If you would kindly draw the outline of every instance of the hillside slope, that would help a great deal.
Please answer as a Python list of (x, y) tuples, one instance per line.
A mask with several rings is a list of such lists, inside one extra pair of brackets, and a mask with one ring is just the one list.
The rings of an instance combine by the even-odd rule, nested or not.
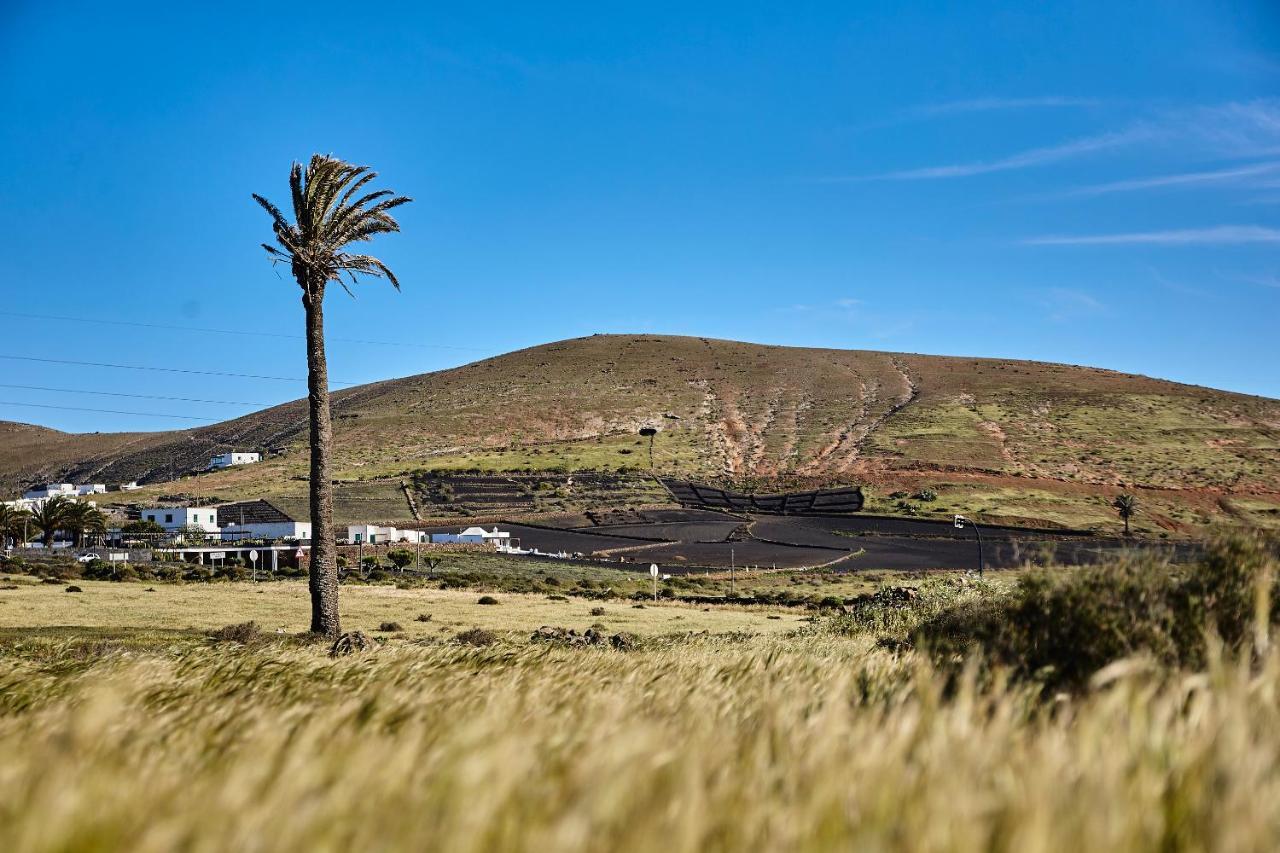
[[(1220, 515), (1268, 523), (1280, 498), (1280, 402), (1092, 368), (1030, 362), (767, 346), (690, 337), (603, 335), (538, 346), (453, 369), (348, 389), (334, 394), (338, 478), (368, 480), (422, 469), (648, 468), (647, 447), (635, 433), (642, 426), (659, 426), (654, 463), (661, 472), (746, 485), (867, 483), (879, 497), (925, 484), (939, 492), (940, 506), (1060, 521), (1077, 521), (1068, 505), (1093, 506), (1120, 487), (1150, 490), (1153, 528), (1178, 529)], [(261, 449), (270, 455), (263, 465), (184, 481), (183, 490), (246, 493), (304, 489), (306, 410), (300, 400), (206, 428), (163, 433), (70, 435), (23, 425), (0, 424), (0, 485), (10, 492), (24, 482), (53, 479), (162, 482), (199, 468), (219, 449)], [(1162, 494), (1178, 494), (1189, 515), (1180, 519)]]

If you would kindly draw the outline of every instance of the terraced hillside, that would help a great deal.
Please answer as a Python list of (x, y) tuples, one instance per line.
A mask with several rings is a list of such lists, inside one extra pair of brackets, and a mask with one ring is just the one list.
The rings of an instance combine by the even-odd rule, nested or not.
[[(1101, 526), (1115, 524), (1107, 503), (1120, 490), (1137, 490), (1145, 508), (1136, 521), (1142, 532), (1185, 532), (1224, 521), (1280, 527), (1280, 402), (1092, 368), (1030, 362), (767, 346), (689, 337), (610, 335), (544, 345), (444, 371), (348, 389), (334, 394), (338, 474), (341, 481), (370, 484), (391, 512), (401, 484), (422, 471), (647, 471), (649, 447), (637, 430), (656, 426), (655, 472), (759, 492), (864, 484), (870, 510), (921, 513), (971, 512), (1013, 520)], [(259, 449), (268, 455), (263, 464), (184, 480), (181, 491), (239, 498), (305, 494), (305, 409), (297, 401), (210, 427), (180, 432), (73, 436), (33, 427), (6, 424), (0, 432), (0, 485), (10, 492), (25, 482), (53, 479), (163, 482), (200, 468), (215, 449)]]

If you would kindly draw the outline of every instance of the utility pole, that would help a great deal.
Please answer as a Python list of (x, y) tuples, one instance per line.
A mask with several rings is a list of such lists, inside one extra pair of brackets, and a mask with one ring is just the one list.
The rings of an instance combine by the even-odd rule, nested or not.
[(415, 557), (415, 572), (419, 572), (421, 563), (421, 531), (415, 531), (415, 540), (416, 544)]
[(731, 597), (736, 597), (735, 566), (734, 548), (731, 548)]

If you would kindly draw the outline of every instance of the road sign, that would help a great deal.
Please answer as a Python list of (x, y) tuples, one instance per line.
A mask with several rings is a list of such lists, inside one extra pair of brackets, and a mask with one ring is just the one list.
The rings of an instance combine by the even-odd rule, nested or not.
[(208, 557), (215, 560), (220, 559), (226, 559), (226, 552), (222, 551), (216, 551), (208, 553)]
[(655, 564), (651, 564), (650, 569), (650, 573), (652, 577), (657, 577), (659, 573), (659, 567)]
[(966, 519), (963, 515), (958, 515), (958, 514), (954, 516), (954, 527), (958, 529), (963, 529)]
[(295, 552), (294, 556), (297, 558), (302, 558), (305, 554), (304, 549), (298, 548)]
[(259, 556), (259, 552), (255, 549), (249, 552), (249, 556), (250, 560), (256, 562)]
[(111, 552), (108, 556), (109, 562), (127, 561), (128, 557), (128, 552)]

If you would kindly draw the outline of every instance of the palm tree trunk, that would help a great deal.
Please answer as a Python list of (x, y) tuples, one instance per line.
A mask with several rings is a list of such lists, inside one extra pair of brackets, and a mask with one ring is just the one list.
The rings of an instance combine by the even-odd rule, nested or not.
[(323, 284), (314, 290), (318, 295), (314, 297), (306, 282), (300, 282), (303, 286), (303, 302), (306, 318), (311, 456), (310, 477), (310, 516), (312, 531), (309, 581), (312, 609), (311, 632), (335, 638), (340, 632), (336, 546), (332, 516), (333, 503), (331, 470), (332, 430), (323, 325)]

